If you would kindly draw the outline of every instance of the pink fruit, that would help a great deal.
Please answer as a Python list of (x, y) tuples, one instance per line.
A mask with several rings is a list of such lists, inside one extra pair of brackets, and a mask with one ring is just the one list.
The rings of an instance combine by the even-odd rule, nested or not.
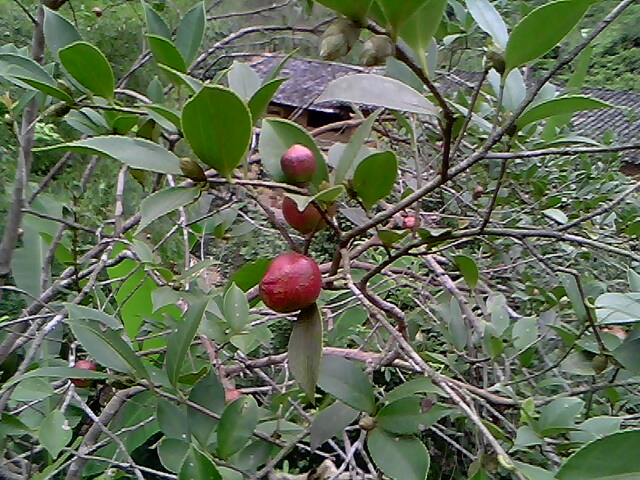
[(282, 208), (283, 215), (288, 224), (296, 230), (303, 234), (306, 234), (323, 229), (326, 225), (320, 212), (316, 206), (310, 203), (303, 211), (299, 210), (295, 201), (288, 197), (284, 197)]
[(287, 181), (296, 184), (303, 184), (311, 180), (317, 168), (317, 163), (314, 153), (307, 147), (299, 144), (295, 144), (286, 151), (281, 158), (281, 167)]
[[(96, 364), (89, 360), (78, 360), (75, 364), (74, 368), (85, 370), (96, 371)], [(81, 379), (71, 379), (71, 382), (76, 386), (81, 388), (85, 388), (90, 386), (92, 382), (91, 380)]]

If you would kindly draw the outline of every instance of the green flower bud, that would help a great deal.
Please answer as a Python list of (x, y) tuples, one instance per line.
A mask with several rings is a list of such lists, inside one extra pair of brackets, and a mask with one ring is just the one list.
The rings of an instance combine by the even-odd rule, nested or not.
[(353, 47), (359, 38), (360, 30), (354, 23), (349, 20), (341, 18), (329, 26), (322, 37), (320, 48), (320, 57), (324, 60), (333, 61), (347, 54)]
[(188, 158), (180, 158), (180, 167), (184, 175), (188, 178), (194, 181), (199, 182), (203, 182), (207, 180), (206, 174), (200, 165), (196, 162)]
[(382, 35), (377, 35), (372, 37), (364, 43), (363, 49), (360, 56), (360, 63), (366, 66), (371, 66), (383, 64), (387, 58), (394, 55), (395, 51), (395, 46), (389, 37)]

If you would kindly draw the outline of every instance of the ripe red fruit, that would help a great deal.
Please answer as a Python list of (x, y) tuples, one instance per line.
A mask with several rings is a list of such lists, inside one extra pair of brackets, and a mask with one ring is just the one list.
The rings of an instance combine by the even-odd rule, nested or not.
[[(85, 370), (89, 370), (94, 371), (96, 370), (96, 365), (94, 362), (87, 360), (78, 360), (75, 364), (74, 368)], [(85, 388), (91, 385), (92, 381), (84, 379), (71, 379), (71, 381), (76, 387)]]
[(225, 391), (225, 401), (228, 405), (242, 396), (242, 394), (239, 390), (235, 389), (228, 389), (226, 390)]
[(259, 293), (264, 303), (273, 310), (280, 313), (289, 313), (303, 309), (311, 305), (317, 300), (322, 288), (322, 277), (319, 267), (313, 259), (298, 253), (290, 252), (278, 256), (269, 266), (259, 286)]
[(302, 234), (306, 234), (323, 229), (326, 225), (320, 212), (316, 206), (310, 203), (303, 211), (299, 210), (295, 201), (288, 197), (284, 197), (282, 208), (283, 215), (288, 224)]
[(410, 230), (413, 230), (420, 226), (420, 220), (418, 217), (414, 216), (408, 216), (403, 218), (403, 228)]
[(305, 146), (299, 144), (295, 144), (286, 151), (281, 158), (280, 164), (287, 181), (296, 184), (303, 184), (311, 180), (316, 170), (317, 166), (315, 155), (310, 149)]

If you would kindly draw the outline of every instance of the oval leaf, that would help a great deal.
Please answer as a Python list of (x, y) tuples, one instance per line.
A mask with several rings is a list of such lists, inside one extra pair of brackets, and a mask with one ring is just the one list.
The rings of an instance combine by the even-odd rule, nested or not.
[[(559, 0), (541, 6), (533, 10), (516, 25), (510, 35), (505, 54), (506, 71), (523, 65), (542, 56), (551, 50), (565, 38), (583, 17), (594, 0)], [(539, 34), (545, 32), (544, 36)]]
[(171, 152), (157, 144), (145, 139), (116, 136), (101, 136), (35, 149), (33, 151), (54, 151), (59, 150), (108, 156), (125, 164), (132, 168), (162, 173), (182, 175), (178, 157)]
[(186, 66), (185, 61), (175, 45), (169, 40), (160, 36), (154, 35), (147, 35), (149, 46), (155, 61), (160, 65), (165, 65), (173, 69), (182, 73), (186, 73)]
[(331, 82), (315, 103), (336, 101), (351, 102), (359, 104), (383, 107), (396, 110), (426, 115), (437, 115), (437, 109), (433, 104), (417, 91), (398, 80), (373, 74), (356, 74), (339, 78)]
[(473, 289), (476, 287), (479, 279), (479, 270), (475, 262), (472, 258), (463, 255), (459, 255), (454, 258), (454, 262), (462, 274), (468, 286)]
[(317, 305), (313, 304), (309, 307), (300, 311), (291, 333), (288, 348), (288, 363), (290, 371), (297, 382), (306, 394), (309, 400), (313, 403), (315, 399), (315, 390), (318, 379), (322, 349), (323, 328), (321, 315)]
[(195, 58), (203, 40), (205, 27), (205, 13), (204, 2), (199, 2), (184, 16), (177, 30), (175, 44), (186, 64), (190, 65)]
[(279, 78), (270, 81), (262, 85), (251, 97), (248, 103), (248, 106), (254, 123), (258, 121), (264, 114), (267, 110), (267, 108), (273, 97), (283, 82), (284, 83), (287, 79), (285, 78)]
[(395, 0), (377, 0), (383, 12), (387, 25), (395, 36), (397, 35), (403, 25), (419, 10), (423, 7), (428, 0), (405, 0), (401, 1)]
[(572, 114), (577, 112), (605, 108), (614, 108), (610, 104), (594, 98), (577, 95), (551, 99), (545, 102), (538, 104), (524, 112), (517, 122), (518, 129), (520, 129), (529, 124), (557, 115)]
[(241, 332), (246, 326), (249, 320), (249, 305), (245, 294), (239, 287), (234, 284), (225, 293), (223, 304), (223, 312), (225, 319), (229, 325), (232, 332), (237, 333)]
[(370, 208), (379, 200), (384, 198), (391, 193), (396, 182), (398, 167), (396, 156), (392, 151), (381, 152), (370, 155), (360, 162), (354, 173), (353, 182), (353, 188), (358, 195), (363, 201), (366, 206)]
[(177, 480), (223, 480), (215, 465), (209, 458), (191, 446), (182, 466)]
[(75, 42), (83, 40), (82, 38), (72, 23), (55, 11), (44, 6), (44, 31), (46, 43), (48, 47), (57, 59), (59, 50)]
[(323, 390), (337, 398), (358, 411), (362, 411), (373, 414), (375, 409), (375, 397), (373, 388), (367, 376), (358, 365), (351, 361), (344, 358), (332, 355), (324, 355), (321, 360), (318, 384)]
[(358, 418), (359, 412), (339, 401), (336, 401), (331, 405), (318, 413), (311, 426), (310, 435), (310, 447), (313, 452), (326, 441), (338, 435), (348, 426)]
[(109, 63), (103, 53), (97, 48), (89, 43), (80, 41), (67, 46), (61, 49), (58, 53), (61, 63), (70, 75), (81, 85), (95, 94), (108, 99), (112, 99), (114, 94), (115, 80), (113, 72)]
[(143, 1), (142, 4), (144, 9), (146, 22), (147, 26), (147, 30), (149, 34), (156, 35), (167, 39), (171, 39), (171, 32), (169, 28), (163, 18), (147, 3)]
[[(190, 402), (199, 405), (211, 412), (217, 414), (222, 414), (225, 408), (225, 392), (223, 386), (212, 369), (208, 374), (199, 381), (191, 391), (189, 397)], [(187, 412), (190, 430), (192, 435), (203, 445), (208, 445), (211, 435), (215, 430), (218, 423), (217, 419), (210, 416), (189, 405)]]
[(245, 395), (231, 403), (225, 410), (218, 426), (217, 447), (219, 456), (224, 459), (228, 458), (235, 453), (241, 450), (247, 443), (253, 434), (258, 422), (258, 406), (253, 396)]
[(56, 82), (52, 76), (40, 65), (30, 58), (13, 53), (0, 53), (0, 77), (3, 76), (9, 79), (14, 78), (24, 83), (28, 86), (60, 100), (64, 101), (69, 104), (73, 104), (74, 100), (69, 94), (57, 88)]
[(231, 90), (218, 86), (206, 86), (192, 98), (188, 101), (183, 110), (182, 119), (183, 132), (195, 154), (207, 165), (217, 170), (222, 176), (229, 177), (246, 153), (252, 137), (252, 121), (249, 110), (243, 101)]
[(411, 16), (401, 29), (401, 36), (414, 51), (418, 54), (418, 58), (425, 58), (433, 37), (441, 23), (445, 11), (447, 6), (447, 0), (428, 0), (421, 9)]
[(367, 444), (373, 460), (376, 464), (386, 475), (395, 480), (426, 480), (430, 465), (430, 456), (424, 444), (414, 436), (402, 437), (394, 437), (379, 429), (375, 429), (369, 434)]
[(140, 224), (135, 234), (137, 234), (154, 221), (163, 216), (179, 208), (186, 206), (196, 200), (200, 194), (200, 189), (196, 187), (179, 187), (175, 187), (161, 190), (143, 199), (140, 205), (141, 219)]
[(498, 12), (492, 4), (487, 0), (466, 0), (467, 7), (472, 17), (478, 24), (481, 29), (490, 35), (495, 44), (503, 51), (506, 49), (509, 37), (506, 25)]
[(42, 444), (47, 450), (53, 458), (57, 457), (64, 447), (68, 444), (72, 437), (72, 430), (67, 420), (62, 412), (58, 410), (54, 410), (45, 418), (40, 427), (38, 433), (38, 438)]

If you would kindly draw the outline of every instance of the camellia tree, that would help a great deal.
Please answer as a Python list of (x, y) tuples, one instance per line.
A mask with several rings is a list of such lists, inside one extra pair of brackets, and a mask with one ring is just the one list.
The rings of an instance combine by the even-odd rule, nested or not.
[[(118, 80), (106, 55), (86, 40), (63, 11), (66, 0), (43, 0), (36, 13), (31, 51), (7, 44), (0, 47), (0, 78), (7, 89), (3, 114), (18, 143), (0, 253), (1, 291), (21, 294), (26, 306), (20, 313), (0, 317), (2, 478), (315, 479), (388, 478), (400, 480), (449, 479), (609, 480), (640, 478), (639, 431), (640, 335), (633, 325), (640, 320), (639, 183), (618, 173), (620, 152), (637, 152), (640, 147), (574, 134), (570, 117), (578, 111), (608, 108), (605, 102), (579, 94), (590, 44), (635, 1), (623, 0), (590, 28), (579, 30), (593, 0), (558, 0), (527, 8), (511, 26), (502, 19), (500, 3), (487, 0), (321, 0), (301, 6), (331, 9), (335, 21), (326, 27), (319, 46), (322, 57), (335, 60), (360, 48), (362, 64), (387, 67), (334, 80), (318, 100), (352, 104), (355, 118), (326, 128), (358, 127), (348, 143), (320, 149), (313, 132), (285, 119), (265, 118), (266, 108), (283, 82), (280, 65), (263, 77), (239, 62), (206, 82), (197, 75), (217, 47), (200, 52), (210, 5), (196, 4), (173, 28), (152, 5), (143, 3), (146, 45), (134, 70), (152, 59), (158, 74), (143, 92), (126, 88), (130, 73)], [(458, 38), (476, 46), (485, 66), (468, 88), (452, 89), (456, 75), (440, 71), (436, 56), (445, 52)], [(100, 180), (93, 173), (104, 164), (117, 166), (112, 200), (95, 225), (79, 214), (83, 201)], [(270, 254), (217, 266), (216, 258), (246, 238)], [(56, 120), (75, 130), (66, 137), (35, 148), (35, 130)], [(582, 36), (576, 47), (544, 71), (534, 65), (570, 34)], [(61, 152), (60, 161), (40, 178), (30, 174), (35, 156)], [(70, 162), (85, 172), (68, 190), (55, 188), (57, 175)], [(570, 83), (561, 90), (550, 83), (555, 74), (573, 69)], [(271, 192), (284, 197), (282, 214), (266, 200)]]

